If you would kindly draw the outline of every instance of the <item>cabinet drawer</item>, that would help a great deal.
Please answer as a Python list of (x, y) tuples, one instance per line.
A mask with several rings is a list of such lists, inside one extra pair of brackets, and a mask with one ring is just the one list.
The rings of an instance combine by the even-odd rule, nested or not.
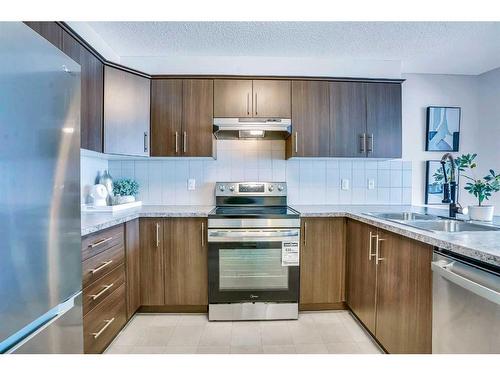
[(82, 265), (82, 276), (83, 288), (86, 288), (116, 267), (124, 262), (124, 245), (117, 245), (98, 254), (84, 261)]
[(124, 229), (123, 225), (119, 225), (114, 227), (88, 235), (82, 239), (82, 260), (85, 260), (102, 252), (112, 247), (119, 245), (123, 246), (124, 242)]
[(124, 283), (110, 295), (100, 304), (83, 318), (84, 336), (84, 353), (89, 354), (101, 353), (109, 344), (124, 325), (126, 321), (125, 286)]
[(83, 314), (85, 315), (106, 299), (106, 297), (113, 293), (116, 290), (125, 282), (125, 271), (123, 263), (83, 290)]

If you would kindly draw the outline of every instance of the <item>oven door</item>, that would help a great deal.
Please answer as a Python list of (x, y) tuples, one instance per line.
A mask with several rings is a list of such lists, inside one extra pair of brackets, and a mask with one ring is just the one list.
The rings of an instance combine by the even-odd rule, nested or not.
[(297, 303), (299, 295), (299, 266), (282, 266), (282, 243), (290, 241), (300, 242), (300, 232), (299, 228), (289, 229), (209, 229), (208, 234), (209, 252), (208, 256), (209, 268), (209, 303), (267, 302), (290, 302)]

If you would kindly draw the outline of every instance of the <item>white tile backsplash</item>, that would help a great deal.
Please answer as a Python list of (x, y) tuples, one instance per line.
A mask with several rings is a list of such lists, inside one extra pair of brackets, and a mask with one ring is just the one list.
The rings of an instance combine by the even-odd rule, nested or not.
[[(321, 158), (304, 158), (285, 160), (285, 146), (283, 141), (258, 141), (254, 140), (242, 141), (223, 140), (218, 142), (218, 160), (193, 158), (185, 158), (130, 160), (109, 160), (110, 173), (114, 178), (127, 177), (135, 178), (140, 185), (140, 199), (146, 204), (214, 204), (214, 185), (216, 181), (239, 181), (243, 180), (262, 181), (286, 181), (288, 185), (288, 198), (290, 204), (411, 204), (411, 162), (396, 160), (331, 159)], [(196, 179), (196, 189), (188, 192), (187, 181), (191, 178)], [(340, 179), (349, 179), (349, 190), (340, 190)], [(375, 180), (375, 189), (368, 190), (368, 179)]]

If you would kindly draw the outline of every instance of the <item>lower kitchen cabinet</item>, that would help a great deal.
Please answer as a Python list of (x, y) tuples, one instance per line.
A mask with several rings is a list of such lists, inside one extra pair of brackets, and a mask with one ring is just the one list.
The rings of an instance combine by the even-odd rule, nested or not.
[(149, 218), (141, 218), (140, 223), (140, 287), (141, 305), (151, 306), (158, 305), (164, 305), (164, 250), (163, 227), (163, 219)]
[(194, 218), (173, 218), (164, 220), (165, 266), (165, 305), (176, 306), (204, 306), (208, 305), (208, 260), (206, 230), (207, 226), (206, 219)]
[(390, 353), (398, 354), (409, 353), (431, 353), (432, 349), (432, 275), (430, 266), (432, 258), (432, 246), (409, 239), (390, 232), (381, 230), (359, 222), (349, 220), (347, 226), (347, 302), (349, 307), (386, 350)]
[(379, 241), (377, 273), (377, 303), (376, 336), (379, 341), (389, 353), (419, 353), (430, 354), (432, 347), (432, 272), (430, 267), (432, 259), (432, 246), (406, 238), (390, 232), (379, 230)]
[(144, 311), (172, 311), (187, 312), (206, 311), (208, 303), (208, 292), (207, 227), (206, 218), (182, 218), (148, 219), (140, 219), (140, 257), (141, 303)]
[(341, 218), (304, 218), (302, 222), (302, 247), (300, 255), (300, 306), (301, 310), (335, 309), (344, 307), (345, 265), (345, 220)]

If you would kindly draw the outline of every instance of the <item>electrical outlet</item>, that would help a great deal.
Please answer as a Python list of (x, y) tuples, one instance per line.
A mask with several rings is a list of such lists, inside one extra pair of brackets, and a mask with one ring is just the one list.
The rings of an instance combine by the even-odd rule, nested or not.
[(375, 180), (373, 178), (369, 178), (371, 179), (368, 179), (368, 189), (370, 190), (374, 190), (375, 188)]
[(189, 179), (188, 180), (188, 190), (193, 191), (196, 189), (196, 180), (191, 178)]
[(341, 179), (341, 189), (344, 190), (349, 190), (349, 179)]

